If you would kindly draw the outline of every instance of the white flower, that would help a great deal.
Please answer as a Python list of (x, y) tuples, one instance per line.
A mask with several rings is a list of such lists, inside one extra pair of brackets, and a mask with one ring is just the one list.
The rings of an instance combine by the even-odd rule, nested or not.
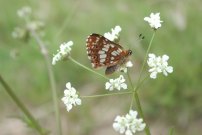
[(127, 68), (134, 66), (132, 65), (134, 64), (130, 61), (129, 61), (121, 67), (120, 66), (119, 71), (121, 71), (125, 73), (127, 73)]
[(27, 23), (27, 28), (30, 30), (36, 31), (41, 29), (46, 25), (41, 21), (29, 21), (31, 22)]
[(165, 55), (161, 56), (163, 57), (158, 56), (158, 57), (154, 55), (156, 54), (149, 54), (149, 57), (147, 61), (149, 68), (150, 66), (149, 72), (151, 72), (150, 77), (150, 78), (154, 79), (156, 78), (158, 73), (162, 73), (166, 76), (169, 74), (167, 73), (171, 73), (173, 72), (173, 68), (172, 66), (168, 66), (168, 62), (167, 61), (169, 60), (169, 56)]
[(73, 87), (71, 87), (71, 83), (69, 81), (66, 85), (67, 90), (66, 88), (64, 91), (64, 97), (61, 99), (66, 106), (66, 108), (68, 112), (72, 109), (73, 105), (75, 106), (77, 105), (81, 105), (81, 100), (78, 95), (75, 88)]
[(112, 30), (111, 34), (110, 32), (105, 33), (104, 36), (106, 38), (110, 40), (110, 41), (114, 41), (114, 42), (118, 40), (119, 40), (119, 34), (121, 31), (121, 27), (120, 26), (116, 26), (114, 29), (110, 29)]
[(22, 18), (26, 18), (30, 16), (28, 15), (30, 15), (32, 11), (30, 7), (26, 6), (24, 7), (23, 7), (17, 11), (18, 16)]
[(126, 126), (126, 118), (123, 116), (117, 116), (114, 121), (116, 122), (113, 123), (113, 127), (115, 130), (116, 131), (120, 132), (122, 134), (125, 132), (126, 128), (125, 124)]
[(123, 82), (125, 82), (124, 76), (123, 78), (123, 75), (120, 75), (120, 77), (115, 79), (110, 79), (108, 83), (107, 81), (105, 85), (106, 90), (107, 90), (111, 91), (115, 89), (120, 90), (123, 88), (123, 89), (127, 89), (127, 84)]
[(160, 28), (161, 27), (161, 23), (164, 22), (160, 20), (160, 13), (155, 13), (157, 14), (152, 13), (151, 12), (150, 17), (145, 17), (144, 20), (148, 22), (151, 27), (151, 28), (156, 29)]
[(59, 53), (55, 54), (52, 60), (52, 64), (55, 65), (56, 63), (57, 62), (66, 58), (70, 55), (71, 49), (71, 45), (72, 47), (73, 43), (74, 42), (70, 41), (69, 42), (61, 44), (60, 46), (60, 50), (57, 50), (58, 52)]
[(138, 113), (136, 111), (130, 110), (129, 113), (124, 116), (117, 116), (114, 121), (113, 126), (114, 130), (122, 134), (125, 133), (125, 135), (132, 135), (137, 132), (135, 131), (140, 131), (144, 130), (144, 129), (146, 125), (141, 118), (139, 119), (138, 120), (137, 115)]
[(25, 37), (26, 33), (26, 30), (23, 29), (19, 27), (16, 27), (12, 33), (12, 37), (15, 38), (21, 39), (21, 38)]

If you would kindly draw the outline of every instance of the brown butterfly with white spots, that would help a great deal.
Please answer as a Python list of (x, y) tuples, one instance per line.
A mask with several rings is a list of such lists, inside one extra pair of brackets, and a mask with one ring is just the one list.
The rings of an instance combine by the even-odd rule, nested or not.
[(132, 51), (130, 50), (124, 50), (123, 47), (116, 43), (109, 40), (103, 36), (98, 34), (97, 34), (94, 33), (87, 37), (86, 42), (86, 46), (88, 57), (91, 61), (92, 67), (96, 69), (100, 67), (107, 67), (105, 71), (105, 74), (108, 75), (113, 73), (129, 61), (129, 56), (132, 55)]

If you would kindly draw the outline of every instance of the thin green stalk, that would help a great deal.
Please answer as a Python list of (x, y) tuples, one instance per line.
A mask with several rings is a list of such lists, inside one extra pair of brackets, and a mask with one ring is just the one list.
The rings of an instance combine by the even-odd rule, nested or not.
[[(147, 50), (146, 53), (143, 63), (140, 73), (140, 75), (137, 82), (137, 87), (136, 87), (133, 89), (134, 91), (131, 104), (130, 107), (131, 109), (132, 107), (132, 105), (134, 98), (136, 102), (136, 105), (138, 112), (143, 119), (145, 123), (147, 122), (146, 121), (144, 117), (144, 116), (140, 102), (139, 97), (137, 91), (141, 85), (143, 83), (140, 83), (141, 78), (146, 62), (147, 57), (151, 47), (155, 34), (155, 30), (154, 32), (151, 39)], [(145, 133), (148, 135), (151, 135), (150, 130), (148, 124), (147, 123), (145, 129)], [(145, 80), (144, 78), (142, 82)]]
[(127, 76), (130, 84), (132, 88), (133, 90), (134, 88), (134, 84), (133, 86), (132, 80), (130, 76), (129, 72), (127, 72)]
[(71, 57), (69, 57), (70, 60), (76, 64), (91, 72), (96, 74), (108, 80), (110, 79), (105, 76), (97, 72), (96, 72), (93, 70), (89, 68), (78, 62)]
[(48, 51), (45, 45), (41, 39), (40, 38), (35, 31), (31, 30), (30, 30), (32, 34), (32, 35), (37, 42), (40, 47), (42, 55), (44, 56), (44, 59), (48, 70), (48, 74), (50, 81), (50, 82), (52, 93), (53, 102), (54, 106), (53, 104), (55, 115), (56, 123), (56, 127), (57, 133), (58, 135), (62, 135), (62, 130), (61, 126), (60, 113), (59, 107), (58, 98), (56, 87), (56, 84), (52, 68), (52, 65), (51, 65), (49, 56)]
[(26, 116), (31, 122), (36, 130), (37, 130), (40, 135), (45, 135), (47, 134), (39, 124), (37, 121), (28, 110), (25, 106), (20, 100), (9, 86), (4, 80), (1, 76), (0, 74), (0, 81), (3, 86), (8, 94), (10, 96), (20, 109)]
[(141, 68), (140, 75), (138, 79), (137, 84), (139, 84), (143, 71), (143, 70), (145, 66), (147, 57), (151, 47), (153, 40), (155, 36), (155, 32), (157, 31), (154, 31), (154, 32), (151, 39), (147, 50), (146, 53), (143, 63), (142, 67)]
[[(134, 94), (137, 108), (139, 114), (145, 123), (147, 123), (144, 116), (141, 106), (139, 98), (137, 91), (135, 91)], [(144, 130), (147, 135), (151, 135), (150, 130), (148, 124), (146, 124), (146, 126)]]
[(174, 131), (174, 127), (171, 127), (169, 133), (169, 135), (173, 135)]
[(130, 106), (130, 109), (132, 109), (134, 99), (135, 95), (134, 96), (135, 93), (134, 92), (139, 90), (139, 89), (142, 85), (147, 78), (148, 80), (148, 76), (146, 76), (143, 80), (142, 79), (140, 83), (139, 81), (139, 83), (135, 88), (133, 87), (134, 90), (133, 93)]
[(102, 97), (109, 96), (120, 95), (127, 94), (131, 94), (133, 92), (116, 92), (118, 93), (113, 93), (105, 94), (97, 95), (85, 96), (81, 96), (81, 98), (91, 98)]
[[(132, 88), (133, 90), (134, 88), (134, 84), (133, 86), (132, 80), (130, 76), (129, 72), (127, 72), (127, 76), (130, 84)], [(133, 95), (131, 100), (130, 107), (130, 111), (132, 109), (134, 98), (134, 92), (131, 94)]]

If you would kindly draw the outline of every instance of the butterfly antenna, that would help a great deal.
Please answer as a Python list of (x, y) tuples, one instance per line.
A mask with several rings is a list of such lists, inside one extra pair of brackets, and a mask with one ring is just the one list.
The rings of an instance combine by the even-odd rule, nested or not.
[(142, 34), (143, 33), (139, 34), (138, 41), (140, 41), (144, 39), (146, 37)]

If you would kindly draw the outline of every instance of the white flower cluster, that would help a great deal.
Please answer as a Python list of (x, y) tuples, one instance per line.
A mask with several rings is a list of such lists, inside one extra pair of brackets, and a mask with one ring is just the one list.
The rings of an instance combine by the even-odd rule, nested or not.
[(115, 79), (110, 79), (108, 83), (107, 81), (105, 85), (106, 90), (107, 90), (111, 91), (115, 89), (120, 90), (123, 88), (123, 89), (127, 89), (127, 84), (123, 82), (125, 82), (124, 76), (123, 78), (123, 75), (120, 75), (120, 77)]
[(26, 18), (29, 17), (32, 12), (32, 9), (30, 7), (26, 6), (24, 7), (23, 7), (17, 11), (17, 15), (22, 18)]
[(127, 68), (134, 66), (132, 65), (134, 64), (130, 61), (128, 61), (125, 65), (119, 68), (119, 71), (126, 73), (127, 73)]
[(168, 62), (167, 62), (169, 58), (169, 56), (165, 55), (161, 56), (163, 57), (158, 56), (158, 57), (154, 55), (156, 54), (150, 54), (148, 55), (149, 57), (147, 61), (149, 67), (152, 67), (149, 70), (149, 72), (151, 72), (150, 76), (153, 80), (154, 79), (156, 78), (158, 73), (162, 73), (166, 76), (169, 74), (167, 73), (171, 73), (173, 72), (173, 68), (172, 66), (168, 66)]
[(73, 43), (74, 42), (70, 41), (69, 42), (61, 44), (60, 46), (60, 50), (56, 50), (59, 52), (56, 54), (55, 54), (52, 60), (52, 65), (53, 65), (57, 64), (55, 63), (66, 58), (70, 55), (71, 49), (71, 45), (72, 47)]
[(120, 26), (116, 26), (114, 29), (110, 29), (112, 30), (111, 34), (110, 32), (105, 33), (104, 36), (106, 38), (110, 40), (110, 41), (114, 41), (114, 42), (119, 39), (119, 34), (121, 31), (122, 30)]
[(115, 119), (113, 125), (114, 130), (120, 133), (121, 134), (125, 133), (125, 135), (132, 135), (136, 133), (136, 131), (140, 131), (144, 130), (144, 129), (146, 125), (147, 124), (143, 123), (143, 119), (139, 118), (138, 120), (137, 115), (138, 113), (136, 111), (130, 110), (129, 113), (124, 116), (120, 116), (118, 115)]
[(151, 12), (150, 17), (145, 17), (144, 20), (148, 22), (151, 27), (151, 28), (156, 29), (160, 28), (161, 27), (161, 23), (164, 22), (160, 20), (160, 13), (155, 13), (157, 14), (152, 13)]
[(41, 21), (37, 20), (33, 20), (34, 21), (30, 21), (28, 24), (27, 22), (27, 29), (30, 30), (36, 31), (41, 29), (46, 25)]
[(64, 96), (61, 100), (63, 101), (66, 106), (66, 108), (68, 112), (72, 109), (73, 105), (75, 106), (77, 105), (81, 105), (81, 99), (79, 98), (75, 88), (73, 87), (71, 87), (71, 83), (69, 81), (66, 85), (67, 90), (66, 88), (64, 91)]

